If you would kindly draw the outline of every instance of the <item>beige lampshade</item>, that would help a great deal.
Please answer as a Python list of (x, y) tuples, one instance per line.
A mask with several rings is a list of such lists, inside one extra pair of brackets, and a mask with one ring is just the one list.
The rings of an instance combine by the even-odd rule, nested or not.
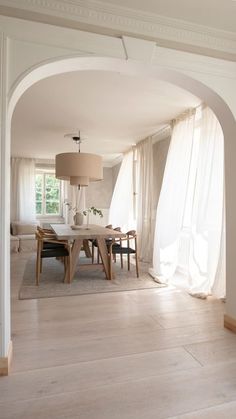
[(67, 153), (63, 153), (56, 155), (56, 178), (70, 181), (70, 184), (73, 185), (88, 186), (90, 181), (95, 181), (102, 180), (103, 178), (102, 158), (98, 155), (87, 153), (74, 153), (69, 152)]
[(78, 177), (71, 176), (70, 179), (70, 185), (74, 185), (87, 186), (89, 185), (89, 177), (87, 176), (76, 176)]

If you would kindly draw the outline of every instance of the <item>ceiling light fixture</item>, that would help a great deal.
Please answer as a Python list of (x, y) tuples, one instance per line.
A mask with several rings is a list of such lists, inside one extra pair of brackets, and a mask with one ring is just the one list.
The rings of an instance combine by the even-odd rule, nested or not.
[(56, 155), (56, 178), (58, 179), (70, 181), (70, 185), (84, 186), (88, 186), (90, 182), (102, 180), (103, 178), (102, 157), (98, 155), (87, 153), (81, 153), (80, 150), (81, 140), (80, 135), (80, 131), (78, 131), (78, 134), (66, 134), (65, 137), (71, 138), (78, 146), (78, 152), (73, 152), (63, 153)]

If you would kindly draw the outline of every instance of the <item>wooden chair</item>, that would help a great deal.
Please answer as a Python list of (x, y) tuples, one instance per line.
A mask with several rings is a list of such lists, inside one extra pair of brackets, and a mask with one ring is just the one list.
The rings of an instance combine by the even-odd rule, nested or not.
[[(39, 278), (42, 271), (42, 259), (47, 258), (53, 257), (60, 258), (64, 263), (64, 269), (66, 273), (67, 268), (70, 276), (71, 262), (71, 246), (69, 242), (65, 240), (57, 240), (55, 234), (51, 230), (45, 229), (38, 227), (36, 233), (35, 233), (37, 241), (37, 247), (36, 270), (36, 285), (39, 286)], [(64, 282), (66, 282), (66, 279), (64, 275)]]
[[(121, 240), (120, 238), (116, 239), (112, 238), (113, 239), (107, 239), (106, 242), (107, 248), (109, 253), (109, 248), (112, 243), (114, 243), (114, 246), (121, 246)], [(121, 268), (123, 268), (123, 255), (124, 254), (120, 253), (120, 258)], [(113, 230), (116, 231), (121, 232), (121, 228), (119, 227), (117, 227)], [(113, 261), (116, 262), (116, 253), (113, 253)]]
[[(112, 279), (112, 262), (114, 258), (114, 254), (115, 255), (119, 254), (121, 256), (125, 254), (126, 256), (127, 254), (127, 262), (129, 272), (130, 270), (130, 255), (133, 254), (135, 255), (136, 269), (136, 274), (138, 278), (139, 276), (138, 256), (137, 251), (137, 235), (135, 230), (131, 230), (126, 233), (126, 237), (122, 238), (120, 238), (117, 240), (111, 242), (109, 246), (109, 258), (110, 276)], [(131, 240), (135, 241), (134, 242), (134, 246), (132, 248), (130, 245)], [(126, 242), (126, 246), (122, 244)], [(122, 261), (122, 268), (123, 266), (123, 259)]]

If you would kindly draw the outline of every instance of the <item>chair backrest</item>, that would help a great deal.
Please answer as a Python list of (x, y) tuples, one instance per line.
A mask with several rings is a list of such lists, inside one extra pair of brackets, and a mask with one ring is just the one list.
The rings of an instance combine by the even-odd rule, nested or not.
[(46, 246), (52, 248), (56, 246), (58, 249), (58, 243), (59, 245), (63, 245), (68, 249), (70, 249), (70, 244), (68, 240), (58, 240), (55, 233), (51, 230), (45, 229), (43, 229), (40, 227), (36, 229), (35, 237), (37, 241), (37, 252), (40, 252), (45, 249)]
[(52, 230), (46, 229), (44, 229), (38, 226), (35, 235), (37, 240), (54, 239), (56, 239), (56, 235), (55, 234)]
[(130, 241), (133, 241), (134, 240), (135, 251), (137, 251), (137, 234), (135, 230), (131, 230), (126, 233), (127, 239), (127, 246), (130, 247)]
[(121, 232), (121, 227), (118, 227), (114, 228), (114, 232), (115, 231)]
[(126, 233), (127, 236), (131, 236), (136, 237), (136, 231), (135, 230), (131, 230)]

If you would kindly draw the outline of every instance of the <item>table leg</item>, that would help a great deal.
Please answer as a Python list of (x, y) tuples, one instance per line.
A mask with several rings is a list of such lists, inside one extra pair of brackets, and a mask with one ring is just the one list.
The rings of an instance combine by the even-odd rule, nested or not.
[(89, 241), (86, 239), (84, 239), (83, 242), (83, 247), (85, 254), (87, 258), (91, 258), (92, 256), (91, 251), (89, 245)]
[(108, 280), (113, 279), (110, 277), (109, 260), (108, 252), (107, 248), (106, 243), (104, 238), (97, 238), (98, 249), (100, 253), (100, 254), (103, 264), (106, 277)]
[(67, 276), (66, 274), (67, 280), (70, 284), (72, 280), (75, 272), (77, 261), (78, 260), (80, 251), (83, 244), (83, 240), (81, 239), (77, 239), (79, 240), (74, 240), (72, 247), (71, 254), (71, 263), (70, 272), (67, 272)]

